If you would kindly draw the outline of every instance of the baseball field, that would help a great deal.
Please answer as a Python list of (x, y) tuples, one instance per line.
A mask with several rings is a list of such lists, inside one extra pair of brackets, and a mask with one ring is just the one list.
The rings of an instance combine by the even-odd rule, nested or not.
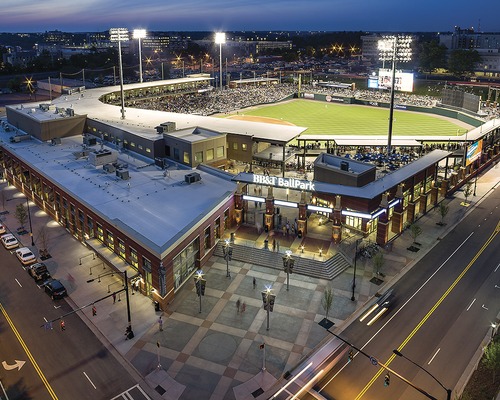
[[(389, 109), (356, 105), (348, 105), (298, 99), (277, 104), (247, 109), (229, 117), (231, 118), (273, 123), (280, 123), (299, 126), (308, 128), (305, 133), (310, 134), (357, 135), (385, 135), (388, 131)], [(453, 136), (459, 133), (463, 134), (469, 126), (460, 121), (424, 113), (394, 110), (393, 131), (393, 136), (421, 136), (436, 135)]]

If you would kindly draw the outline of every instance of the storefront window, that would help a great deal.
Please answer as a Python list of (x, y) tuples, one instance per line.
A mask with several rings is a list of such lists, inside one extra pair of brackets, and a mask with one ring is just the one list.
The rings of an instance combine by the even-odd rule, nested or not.
[(99, 224), (97, 224), (97, 236), (98, 240), (104, 243), (104, 234), (102, 226)]
[(350, 227), (351, 227), (360, 231), (362, 230), (362, 218), (358, 217), (348, 216), (346, 216), (345, 224)]
[(138, 258), (137, 251), (133, 248), (131, 246), (130, 251), (130, 264), (136, 268), (138, 268)]
[(124, 259), (125, 259), (125, 246), (124, 241), (118, 238), (118, 244), (119, 256)]
[(199, 244), (199, 239), (197, 238), (192, 242), (175, 257), (173, 261), (174, 289), (178, 289), (189, 277), (196, 269), (196, 260), (198, 252)]

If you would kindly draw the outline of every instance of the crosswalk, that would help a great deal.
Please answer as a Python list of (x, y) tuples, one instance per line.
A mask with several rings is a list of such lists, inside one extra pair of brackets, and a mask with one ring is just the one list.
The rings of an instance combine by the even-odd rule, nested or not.
[(144, 391), (140, 386), (139, 384), (138, 384), (134, 386), (116, 396), (109, 400), (151, 400), (151, 399)]

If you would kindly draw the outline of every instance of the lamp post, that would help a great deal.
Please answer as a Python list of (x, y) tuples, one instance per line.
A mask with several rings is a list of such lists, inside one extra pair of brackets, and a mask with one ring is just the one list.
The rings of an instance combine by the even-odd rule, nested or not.
[(133, 33), (133, 37), (134, 39), (138, 39), (139, 61), (140, 82), (141, 83), (143, 83), (142, 59), (141, 50), (141, 39), (145, 38), (146, 36), (146, 30), (144, 29), (134, 29)]
[(204, 296), (205, 291), (206, 281), (207, 280), (203, 279), (204, 275), (202, 270), (198, 270), (195, 275), (194, 278), (195, 285), (197, 294), (199, 298), (199, 313), (203, 312), (202, 311), (202, 296)]
[(291, 257), (291, 253), (293, 253), (289, 250), (287, 250), (282, 258), (283, 258), (283, 263), (284, 271), (286, 272), (287, 276), (287, 285), (286, 289), (288, 292), (289, 288), (289, 275), (293, 272), (293, 268), (295, 260)]
[(219, 51), (220, 61), (219, 65), (220, 79), (220, 88), (222, 91), (222, 46), (226, 41), (226, 36), (224, 32), (216, 32), (215, 35), (215, 43), (220, 45), (219, 46)]
[(354, 292), (355, 294), (356, 280), (356, 268), (357, 264), (358, 248), (358, 243), (363, 239), (357, 239), (355, 242), (355, 246), (354, 265), (354, 271), (352, 288), (352, 292), (351, 301), (355, 301), (355, 297)]
[(261, 292), (263, 303), (264, 309), (266, 310), (267, 316), (267, 321), (266, 330), (269, 331), (270, 312), (272, 312), (274, 306), (276, 295), (273, 294), (271, 286), (266, 286), (266, 290), (265, 290)]
[(31, 244), (33, 246), (35, 245), (33, 236), (33, 232), (32, 225), (30, 209), (29, 200), (28, 196), (26, 196), (27, 209), (29, 224), (30, 228), (30, 232)]
[(399, 36), (384, 36), (382, 39), (378, 41), (379, 59), (382, 61), (386, 61), (390, 60), (392, 65), (392, 70), (390, 103), (389, 124), (388, 133), (387, 152), (388, 156), (391, 152), (391, 145), (393, 125), (394, 102), (396, 65), (397, 61), (406, 62), (410, 61), (412, 56), (411, 44), (412, 40), (411, 36), (397, 35)]
[(404, 358), (425, 372), (435, 380), (447, 393), (447, 400), (451, 400), (452, 389), (447, 389), (438, 379), (427, 370), (407, 357), (402, 354), (402, 353), (395, 349), (394, 348), (393, 353), (398, 356)]
[(128, 28), (111, 28), (109, 32), (110, 32), (111, 41), (117, 41), (118, 43), (119, 62), (120, 80), (121, 105), (121, 118), (125, 120), (125, 112), (124, 108), (125, 104), (124, 98), (123, 83), (123, 66), (122, 61), (121, 42), (129, 40), (128, 32)]
[(226, 239), (224, 244), (223, 247), (223, 254), (224, 258), (226, 261), (227, 272), (226, 273), (226, 277), (230, 277), (229, 266), (229, 261), (231, 261), (232, 257), (233, 248), (231, 247), (229, 239)]

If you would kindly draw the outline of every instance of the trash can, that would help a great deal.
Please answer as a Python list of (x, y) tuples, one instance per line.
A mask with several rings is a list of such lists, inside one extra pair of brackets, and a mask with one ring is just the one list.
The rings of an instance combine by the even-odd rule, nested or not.
[(154, 307), (156, 312), (159, 312), (160, 310), (160, 305), (158, 301), (154, 301), (153, 304), (154, 302)]

